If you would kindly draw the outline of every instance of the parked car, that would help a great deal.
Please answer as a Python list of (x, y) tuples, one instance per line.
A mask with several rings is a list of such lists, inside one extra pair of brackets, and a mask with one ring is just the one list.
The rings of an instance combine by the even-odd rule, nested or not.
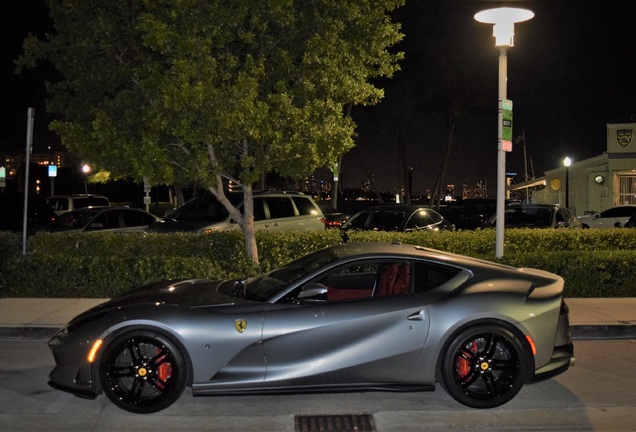
[(57, 195), (46, 198), (46, 202), (50, 205), (57, 214), (62, 214), (68, 211), (74, 210), (82, 208), (110, 206), (110, 203), (107, 197), (99, 195), (83, 194), (78, 194), (76, 195)]
[(636, 206), (630, 205), (623, 205), (610, 208), (598, 213), (595, 213), (577, 217), (583, 228), (615, 228), (623, 226), (632, 215), (636, 214)]
[[(23, 230), (24, 220), (24, 202), (25, 198), (23, 194), (15, 193), (0, 193), (0, 230), (5, 230), (19, 232)], [(27, 201), (27, 216), (26, 220), (27, 234), (32, 234), (40, 230), (47, 229), (55, 222), (57, 215), (43, 199), (36, 195), (29, 195)]]
[(259, 277), (221, 281), (186, 279), (159, 282), (132, 290), (77, 316), (48, 341), (56, 362), (48, 383), (55, 388), (92, 399), (102, 393), (119, 408), (136, 413), (153, 413), (172, 405), (190, 385), (193, 395), (209, 395), (376, 390), (434, 390), (437, 382), (459, 403), (476, 408), (493, 408), (509, 402), (525, 384), (554, 376), (566, 371), (575, 357), (569, 333), (568, 309), (563, 299), (564, 280), (558, 275), (530, 268), (520, 269), (416, 246), (376, 242), (340, 244), (314, 252)]
[[(295, 230), (310, 230), (325, 229), (322, 221), (323, 213), (315, 202), (310, 196), (297, 192), (268, 191), (255, 193), (254, 198), (254, 222), (257, 230), (266, 229), (272, 231)], [(206, 232), (217, 230), (235, 229), (239, 226), (230, 217), (224, 206), (212, 194), (204, 194), (190, 200), (157, 223), (150, 226), (147, 231), (164, 233), (181, 231)], [(230, 193), (227, 198), (242, 209), (242, 193)]]
[[(515, 203), (505, 206), (505, 228), (571, 228), (569, 229), (581, 228), (581, 224), (577, 219), (567, 208), (554, 204)], [(495, 227), (497, 218), (495, 214), (488, 223), (488, 227)]]
[(322, 220), (326, 229), (338, 228), (348, 219), (350, 215), (339, 211), (333, 207), (323, 204), (318, 204), (324, 216)]
[(110, 232), (142, 232), (151, 225), (161, 220), (161, 219), (152, 214), (140, 209), (124, 207), (93, 207), (69, 211), (58, 216), (56, 223), (50, 229), (50, 231), (68, 231), (87, 232), (91, 231)]
[(390, 231), (408, 232), (419, 230), (454, 230), (455, 226), (446, 220), (437, 212), (424, 206), (400, 204), (392, 204), (388, 205), (373, 206), (365, 209), (351, 216), (341, 227), (342, 231), (357, 230)]
[(471, 230), (486, 227), (490, 219), (496, 213), (496, 199), (486, 198), (469, 198), (455, 203), (449, 204), (445, 207), (440, 208), (438, 211), (444, 218), (455, 225), (456, 229)]
[(624, 223), (622, 227), (625, 228), (636, 228), (636, 214), (634, 214)]

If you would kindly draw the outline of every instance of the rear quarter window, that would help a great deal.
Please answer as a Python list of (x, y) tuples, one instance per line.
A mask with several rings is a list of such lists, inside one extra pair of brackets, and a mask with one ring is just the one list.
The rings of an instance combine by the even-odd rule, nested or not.
[(312, 215), (316, 216), (319, 214), (319, 210), (313, 202), (309, 198), (305, 197), (296, 196), (292, 198), (297, 208), (300, 215)]
[(431, 263), (423, 262), (414, 262), (415, 292), (425, 292), (438, 287), (451, 279), (461, 271), (459, 269), (446, 267)]

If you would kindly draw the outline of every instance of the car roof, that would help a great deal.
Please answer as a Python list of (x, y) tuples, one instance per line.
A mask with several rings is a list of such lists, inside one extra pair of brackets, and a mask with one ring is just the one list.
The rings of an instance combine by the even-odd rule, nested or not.
[(364, 255), (374, 255), (401, 256), (405, 258), (426, 259), (433, 260), (438, 262), (443, 261), (449, 264), (466, 269), (466, 268), (485, 267), (505, 269), (512, 271), (518, 271), (514, 267), (494, 262), (448, 252), (416, 245), (394, 242), (390, 243), (386, 242), (348, 242), (330, 246), (331, 250), (335, 252), (339, 258), (343, 259), (357, 257)]
[(103, 195), (93, 194), (70, 194), (68, 195), (55, 195), (47, 197), (46, 199), (55, 198), (107, 198), (107, 197)]
[(559, 204), (555, 204), (535, 203), (513, 203), (515, 204), (510, 204), (505, 207), (508, 208), (551, 208), (549, 209), (561, 207)]
[(414, 211), (419, 209), (428, 210), (432, 210), (424, 205), (400, 204), (388, 204), (384, 205), (378, 205), (365, 208), (360, 212), (375, 211), (384, 210), (391, 211), (395, 211), (399, 210), (404, 211)]
[(130, 211), (140, 211), (146, 213), (148, 213), (141, 209), (122, 206), (93, 206), (91, 207), (81, 208), (69, 211), (68, 213), (97, 213), (103, 211), (121, 210)]

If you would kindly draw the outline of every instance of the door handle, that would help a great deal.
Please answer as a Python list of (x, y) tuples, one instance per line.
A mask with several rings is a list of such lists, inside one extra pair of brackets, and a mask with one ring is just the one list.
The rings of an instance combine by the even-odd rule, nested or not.
[(421, 311), (409, 315), (407, 319), (413, 321), (421, 321), (425, 319), (425, 315), (424, 310), (419, 310)]

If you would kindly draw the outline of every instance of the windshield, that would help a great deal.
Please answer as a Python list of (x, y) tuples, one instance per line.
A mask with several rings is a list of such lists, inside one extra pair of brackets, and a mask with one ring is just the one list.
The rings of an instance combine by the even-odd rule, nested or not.
[(305, 275), (321, 267), (337, 258), (336, 253), (330, 249), (322, 249), (293, 261), (275, 270), (254, 278), (250, 278), (245, 281), (244, 293), (246, 298), (251, 300), (264, 301), (277, 293), (282, 289), (288, 286), (301, 278)]

